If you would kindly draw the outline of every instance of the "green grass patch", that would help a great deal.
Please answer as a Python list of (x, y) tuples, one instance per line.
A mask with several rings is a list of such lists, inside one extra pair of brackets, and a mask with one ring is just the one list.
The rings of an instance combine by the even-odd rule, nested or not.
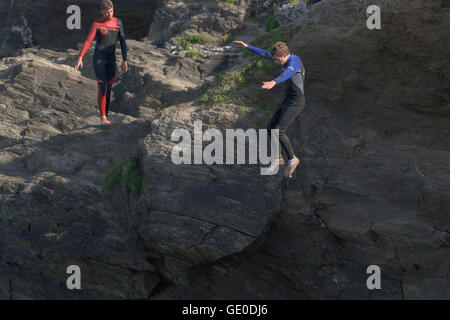
[(201, 60), (203, 58), (203, 54), (201, 52), (194, 50), (189, 50), (185, 53), (185, 57), (192, 58), (196, 60)]
[(205, 105), (209, 103), (210, 99), (208, 95), (204, 95), (200, 100), (200, 104)]
[(139, 156), (130, 156), (128, 155), (117, 161), (111, 170), (105, 175), (104, 180), (104, 188), (109, 189), (114, 187), (120, 184), (121, 185), (126, 187), (135, 195), (140, 195), (141, 191), (142, 181), (142, 172), (139, 165)]
[(228, 8), (233, 6), (236, 5), (236, 0), (218, 0), (218, 6), (222, 8)]
[(308, 5), (311, 5), (311, 0), (290, 0), (288, 3), (289, 6), (292, 6), (298, 4), (302, 2), (305, 2), (307, 6)]
[[(232, 98), (235, 103), (237, 99), (248, 96), (248, 92), (240, 90), (246, 88), (254, 79), (256, 71), (268, 73), (273, 72), (275, 65), (270, 61), (255, 57), (251, 63), (244, 68), (224, 74), (220, 74), (216, 75), (214, 85), (215, 89), (211, 88), (206, 90), (200, 90), (199, 95), (200, 97), (199, 104), (206, 106), (220, 104), (228, 101)], [(246, 114), (245, 109), (241, 109), (242, 114)]]
[(245, 87), (250, 81), (250, 80), (247, 75), (246, 70), (245, 68), (241, 70), (233, 72), (224, 76), (220, 79), (220, 86), (224, 88), (224, 90), (236, 90)]
[(249, 83), (251, 81), (250, 76), (252, 76), (254, 72), (258, 70), (266, 72), (266, 73), (274, 71), (275, 65), (271, 62), (266, 61), (262, 58), (257, 58), (250, 64), (242, 70), (239, 76), (244, 78), (245, 80), (245, 85)]
[(218, 75), (215, 80), (216, 89), (208, 94), (203, 95), (205, 92), (200, 93), (202, 96), (199, 102), (203, 105), (214, 104), (214, 105), (228, 101), (232, 93), (246, 87), (252, 82), (255, 71), (271, 72), (275, 67), (274, 63), (267, 62), (260, 58), (255, 60), (247, 66), (241, 69), (225, 74)]
[(184, 36), (176, 38), (176, 41), (183, 49), (188, 50), (192, 49), (192, 44), (208, 44), (212, 42), (211, 38), (210, 37), (199, 34), (185, 34)]
[(205, 106), (212, 105), (216, 105), (227, 102), (229, 98), (230, 91), (220, 87), (220, 88), (215, 89), (212, 93), (204, 95), (200, 100), (199, 102), (200, 104)]
[(217, 89), (213, 95), (212, 94), (211, 101), (214, 105), (226, 102), (228, 99), (228, 93), (219, 89), (218, 91)]
[(274, 16), (270, 16), (266, 19), (265, 24), (266, 31), (271, 31), (279, 27), (280, 25), (277, 20), (276, 20)]
[(127, 159), (123, 158), (121, 160), (117, 161), (115, 165), (113, 167), (105, 176), (104, 181), (104, 185), (105, 189), (108, 189), (120, 184), (122, 177), (122, 168)]
[(251, 114), (251, 109), (250, 109), (247, 107), (240, 107), (239, 106), (238, 113), (242, 115), (246, 115)]
[(142, 175), (141, 170), (139, 164), (139, 157), (135, 156), (128, 159), (128, 165), (126, 166), (124, 176), (123, 174), (121, 183), (125, 186), (129, 188), (134, 195), (140, 195), (141, 191), (142, 181)]

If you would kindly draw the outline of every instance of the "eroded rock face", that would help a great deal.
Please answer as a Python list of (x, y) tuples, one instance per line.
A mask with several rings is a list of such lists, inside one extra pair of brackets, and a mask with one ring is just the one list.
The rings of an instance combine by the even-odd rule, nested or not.
[[(22, 55), (3, 59), (0, 71), (1, 129), (1, 219), (0, 228), (2, 232), (0, 274), (0, 295), (5, 298), (118, 298), (145, 299), (155, 295), (165, 283), (188, 284), (190, 269), (198, 265), (208, 264), (256, 245), (269, 226), (281, 199), (278, 176), (268, 178), (259, 175), (259, 166), (174, 166), (170, 160), (171, 132), (176, 128), (185, 128), (198, 119), (209, 126), (224, 129), (239, 126), (238, 107), (232, 104), (225, 109), (220, 107), (207, 109), (186, 102), (160, 111), (169, 92), (184, 92), (198, 98), (195, 89), (205, 75), (188, 71), (197, 69), (198, 63), (180, 57), (173, 63), (166, 63), (174, 58), (164, 49), (157, 50), (149, 41), (139, 42), (130, 40), (129, 73), (118, 76), (114, 87), (110, 118), (114, 124), (112, 128), (100, 128), (96, 100), (96, 84), (87, 58), (85, 68), (81, 73), (72, 70), (78, 51), (57, 52), (46, 49), (25, 49)], [(141, 196), (135, 196), (123, 187), (104, 190), (104, 176), (118, 160), (127, 155), (139, 155), (144, 177)], [(83, 292), (68, 291), (66, 287), (66, 268), (70, 265), (79, 265), (83, 275)]]
[[(449, 229), (450, 219), (449, 192), (450, 172), (445, 164), (449, 159), (449, 85), (450, 71), (446, 62), (449, 51), (443, 45), (449, 37), (449, 11), (443, 9), (440, 1), (386, 1), (380, 3), (383, 25), (381, 30), (374, 32), (365, 27), (365, 10), (370, 2), (339, 3), (335, 1), (323, 1), (313, 6), (292, 31), (297, 34), (289, 46), (305, 60), (307, 85), (307, 106), (297, 126), (291, 131), (304, 159), (302, 173), (287, 189), (286, 197), (287, 213), (299, 206), (292, 203), (302, 196), (310, 206), (306, 214), (316, 216), (337, 241), (339, 258), (333, 265), (336, 278), (335, 284), (324, 291), (325, 296), (347, 296), (346, 286), (351, 284), (360, 289), (360, 295), (366, 296), (365, 283), (353, 272), (354, 268), (363, 272), (371, 264), (380, 265), (385, 277), (385, 289), (392, 291), (386, 296), (400, 298), (449, 298), (444, 284), (449, 284), (448, 271), (450, 266)], [(308, 290), (313, 298), (318, 295)]]
[[(0, 57), (18, 55), (20, 48), (36, 46), (55, 49), (77, 49), (79, 43), (84, 42), (90, 29), (92, 22), (101, 17), (98, 2), (94, 2), (85, 0), (73, 1), (69, 3), (44, 0), (33, 1), (29, 0), (7, 0), (0, 2), (0, 15), (3, 19), (0, 23)], [(132, 0), (114, 2), (115, 10), (115, 15), (123, 21), (128, 39), (136, 39), (140, 40), (146, 37), (153, 19), (153, 14), (160, 6), (162, 1)], [(81, 19), (81, 29), (69, 30), (66, 24), (68, 18), (73, 12), (67, 13), (68, 8), (71, 4), (80, 7)]]
[[(288, 132), (303, 161), (295, 179), (284, 184), (282, 208), (273, 221), (263, 246), (251, 252), (224, 259), (200, 273), (191, 285), (168, 288), (158, 297), (234, 298), (238, 286), (241, 297), (250, 298), (321, 299), (325, 298), (404, 299), (448, 299), (448, 273), (450, 260), (448, 187), (450, 179), (447, 163), (448, 157), (449, 70), (446, 61), (449, 51), (443, 45), (448, 37), (448, 12), (440, 1), (388, 1), (381, 3), (383, 27), (379, 32), (366, 29), (366, 9), (370, 2), (321, 1), (298, 21), (284, 28), (294, 37), (289, 44), (292, 51), (302, 57), (306, 70), (306, 89), (307, 105), (300, 118)], [(366, 286), (367, 267), (374, 264), (380, 266), (382, 274), (382, 291), (369, 291)]]
[[(152, 266), (142, 257), (127, 249), (132, 240), (127, 239), (125, 225), (117, 222), (127, 218), (111, 208), (103, 192), (103, 174), (115, 161), (115, 155), (124, 152), (137, 153), (135, 140), (144, 135), (146, 126), (143, 118), (138, 125), (135, 118), (123, 115), (115, 118), (117, 130), (104, 130), (98, 126), (99, 122), (95, 102), (95, 81), (88, 79), (73, 71), (73, 67), (56, 60), (62, 56), (52, 51), (31, 50), (20, 57), (3, 59), (1, 91), (2, 110), (1, 121), (2, 128), (1, 175), (1, 220), (2, 240), (0, 245), (2, 297), (15, 299), (28, 298), (73, 298), (78, 297), (147, 298), (160, 279)], [(72, 263), (87, 271), (86, 294), (78, 295), (65, 290), (64, 272)], [(122, 141), (124, 145), (116, 145), (111, 141)], [(115, 274), (115, 281), (109, 280), (110, 274)], [(116, 287), (123, 287), (118, 292)]]
[(147, 215), (140, 231), (143, 240), (149, 248), (154, 248), (163, 255), (172, 279), (182, 275), (177, 268), (208, 264), (227, 256), (241, 252), (256, 241), (266, 231), (277, 210), (281, 199), (280, 176), (261, 176), (258, 165), (224, 165), (186, 164), (174, 165), (169, 157), (176, 143), (171, 141), (171, 134), (176, 129), (189, 129), (193, 135), (194, 121), (203, 121), (206, 131), (208, 127), (218, 129), (226, 136), (225, 129), (236, 127), (237, 109), (230, 106), (226, 109), (219, 107), (206, 111), (198, 107), (178, 107), (166, 108), (160, 118), (152, 122), (152, 134), (143, 139), (143, 164), (145, 178), (143, 194), (152, 213)]
[(164, 1), (163, 5), (155, 12), (154, 22), (151, 27), (149, 33), (149, 39), (153, 41), (160, 46), (164, 46), (166, 42), (176, 35), (184, 33), (204, 33), (212, 37), (213, 41), (217, 42), (221, 44), (224, 34), (237, 32), (244, 19), (246, 11), (248, 7), (247, 1), (240, 0), (236, 1), (236, 5), (230, 6), (222, 6), (220, 1), (187, 1), (183, 2), (171, 0), (169, 1)]

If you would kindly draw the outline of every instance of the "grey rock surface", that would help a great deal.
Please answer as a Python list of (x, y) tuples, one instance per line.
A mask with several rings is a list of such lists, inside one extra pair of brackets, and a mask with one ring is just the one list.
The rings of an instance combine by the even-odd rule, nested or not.
[[(0, 2), (0, 15), (1, 19), (0, 26), (0, 57), (10, 56), (13, 49), (16, 56), (21, 48), (34, 47), (39, 47), (51, 49), (77, 49), (85, 40), (92, 24), (95, 20), (101, 17), (99, 6), (100, 1), (78, 0), (69, 2), (63, 1), (39, 0), (5, 0)], [(132, 0), (114, 1), (116, 16), (120, 18), (126, 26), (125, 31), (128, 38), (138, 40), (146, 38), (155, 12), (160, 5), (162, 1)], [(78, 6), (80, 13), (81, 28), (70, 30), (67, 26), (67, 21), (74, 11), (67, 13), (69, 6)], [(16, 42), (15, 37), (21, 37), (22, 43)]]

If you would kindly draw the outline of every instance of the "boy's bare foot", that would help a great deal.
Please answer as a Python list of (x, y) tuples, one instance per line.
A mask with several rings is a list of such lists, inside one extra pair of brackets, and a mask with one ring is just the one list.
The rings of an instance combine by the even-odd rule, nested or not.
[(293, 159), (288, 161), (288, 164), (285, 170), (285, 177), (292, 178), (293, 176), (293, 174), (300, 161), (299, 160), (295, 155)]
[(111, 122), (107, 120), (106, 116), (102, 116), (101, 119), (101, 124), (104, 125), (111, 125)]

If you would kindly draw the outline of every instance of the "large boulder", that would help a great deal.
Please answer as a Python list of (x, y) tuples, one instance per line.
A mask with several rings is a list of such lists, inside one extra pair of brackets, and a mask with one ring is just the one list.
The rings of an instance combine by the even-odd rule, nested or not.
[(171, 156), (176, 144), (170, 140), (173, 130), (182, 128), (193, 132), (195, 120), (206, 124), (202, 130), (214, 128), (220, 130), (226, 137), (225, 128), (233, 129), (236, 125), (236, 109), (231, 106), (225, 109), (219, 107), (206, 111), (200, 107), (186, 106), (179, 106), (165, 109), (161, 117), (152, 122), (152, 133), (145, 138), (142, 143), (143, 167), (145, 175), (143, 197), (149, 209), (141, 228), (141, 236), (148, 247), (155, 249), (163, 256), (169, 271), (174, 270), (171, 277), (176, 282), (184, 282), (176, 277), (181, 277), (180, 269), (201, 265), (210, 264), (219, 259), (241, 252), (261, 238), (268, 229), (281, 201), (280, 176), (261, 175), (259, 165), (238, 165), (172, 164)]

